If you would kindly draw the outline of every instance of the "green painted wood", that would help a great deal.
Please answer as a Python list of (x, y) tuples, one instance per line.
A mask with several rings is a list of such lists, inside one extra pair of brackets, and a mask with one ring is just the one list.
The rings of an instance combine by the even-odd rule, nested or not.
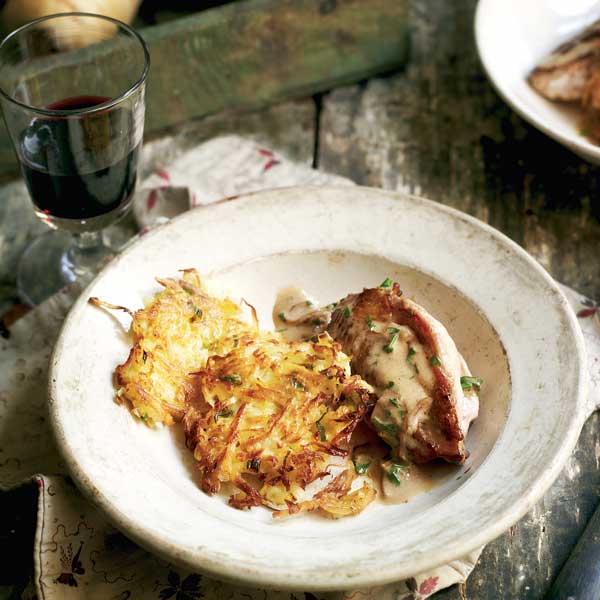
[[(172, 125), (225, 110), (259, 108), (285, 99), (305, 96), (330, 89), (341, 84), (357, 81), (404, 65), (409, 54), (407, 0), (314, 0), (245, 0), (201, 12), (181, 19), (145, 29), (142, 33), (150, 48), (152, 64), (147, 90), (146, 132), (154, 133)], [(0, 176), (15, 171), (15, 158), (4, 130), (0, 135)], [(89, 52), (82, 50), (82, 60), (87, 61)]]
[(249, 0), (234, 3), (146, 30), (143, 34), (151, 49), (152, 71), (148, 89), (149, 105), (147, 124), (150, 131), (190, 118), (230, 108), (262, 106), (284, 98), (304, 96), (329, 89), (343, 83), (367, 78), (376, 73), (399, 67), (406, 62), (408, 47), (407, 0), (371, 0), (367, 3), (361, 0)]

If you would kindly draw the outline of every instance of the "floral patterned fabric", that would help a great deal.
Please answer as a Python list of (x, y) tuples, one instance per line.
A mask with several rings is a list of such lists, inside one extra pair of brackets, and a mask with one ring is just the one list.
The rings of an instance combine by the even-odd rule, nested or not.
[[(476, 563), (480, 551), (431, 571), (397, 583), (369, 589), (335, 593), (288, 592), (246, 589), (182, 570), (146, 552), (114, 528), (78, 491), (70, 480), (56, 451), (48, 423), (46, 395), (47, 365), (54, 342), (67, 311), (80, 291), (71, 285), (17, 322), (11, 329), (9, 339), (0, 339), (0, 422), (2, 426), (0, 453), (0, 488), (6, 489), (32, 480), (39, 489), (37, 524), (34, 552), (35, 578), (25, 597), (47, 600), (169, 600), (196, 600), (201, 598), (223, 600), (421, 600), (446, 587), (466, 580)], [(148, 228), (191, 207), (249, 191), (300, 184), (333, 183), (352, 186), (348, 180), (318, 172), (287, 160), (270, 150), (236, 137), (230, 136), (213, 140), (178, 156), (171, 164), (160, 165), (154, 174), (144, 182), (136, 199), (135, 214), (141, 227)], [(569, 289), (564, 289), (579, 316), (589, 350), (594, 402), (600, 402), (600, 334), (597, 305)]]

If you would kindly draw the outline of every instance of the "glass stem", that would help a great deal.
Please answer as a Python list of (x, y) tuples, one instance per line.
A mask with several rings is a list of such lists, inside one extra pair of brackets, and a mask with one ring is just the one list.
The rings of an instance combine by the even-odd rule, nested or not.
[(86, 232), (76, 233), (72, 235), (72, 244), (66, 254), (66, 258), (71, 268), (79, 278), (90, 280), (95, 273), (102, 267), (106, 258), (110, 257), (113, 253), (104, 243), (103, 236), (101, 231), (95, 231), (91, 232)]

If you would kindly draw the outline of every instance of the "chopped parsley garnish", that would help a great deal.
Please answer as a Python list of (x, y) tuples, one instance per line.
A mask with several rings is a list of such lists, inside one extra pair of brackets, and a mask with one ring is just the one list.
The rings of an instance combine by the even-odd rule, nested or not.
[(390, 278), (386, 278), (380, 285), (381, 288), (390, 288), (392, 285), (392, 281)]
[(399, 328), (389, 327), (388, 330), (388, 334), (391, 335), (388, 343), (382, 349), (387, 353), (392, 353), (395, 345), (398, 339), (399, 333)]
[(372, 417), (371, 420), (377, 430), (384, 433), (388, 434), (392, 436), (397, 436), (397, 426), (393, 423), (387, 423), (382, 421), (376, 417)]
[(217, 422), (219, 418), (227, 418), (233, 415), (233, 410), (231, 409), (224, 409), (215, 414), (214, 419), (215, 423)]
[(306, 306), (310, 307), (313, 306), (313, 302), (309, 300), (306, 300)]
[(234, 385), (238, 386), (242, 384), (242, 379), (240, 375), (238, 374), (230, 374), (232, 375), (227, 375), (220, 378), (221, 381), (233, 384)]
[(193, 309), (194, 315), (191, 320), (193, 321), (197, 319), (201, 319), (203, 314), (202, 310), (198, 307), (197, 306), (193, 306)]
[(346, 306), (344, 309), (343, 313), (343, 317), (346, 318), (350, 317), (350, 311), (349, 307)]
[(370, 331), (374, 331), (376, 326), (374, 322), (370, 316), (367, 316), (365, 320), (367, 326)]
[(413, 358), (416, 354), (416, 350), (411, 346), (408, 351), (407, 356), (406, 358), (407, 362), (411, 362)]
[(463, 390), (470, 390), (474, 387), (479, 392), (483, 383), (483, 379), (478, 377), (466, 376), (462, 376), (460, 379), (461, 386)]
[(386, 387), (388, 389), (392, 389), (394, 387), (394, 383), (393, 381), (389, 381)]
[(294, 377), (291, 378), (292, 385), (295, 389), (302, 390), (306, 389), (302, 382), (297, 379)]
[(402, 481), (401, 475), (404, 470), (406, 470), (407, 466), (401, 463), (392, 463), (388, 469), (386, 469), (386, 474), (388, 478), (393, 484), (397, 486), (401, 485)]
[(148, 413), (146, 411), (140, 418), (144, 421), (146, 421), (149, 417)]
[(399, 408), (400, 406), (399, 402), (397, 398), (390, 398), (389, 400), (395, 407)]
[(429, 364), (433, 366), (441, 366), (441, 361), (437, 355), (432, 355), (429, 360)]
[(260, 458), (254, 458), (247, 461), (247, 466), (246, 464), (247, 469), (253, 471), (258, 472), (260, 468), (261, 462)]
[(321, 423), (317, 422), (316, 425), (317, 431), (318, 429), (320, 441), (326, 441), (326, 434), (324, 426)]
[(147, 352), (144, 350), (143, 352), (142, 359), (144, 363), (146, 363), (148, 356)]
[(283, 311), (278, 314), (278, 318), (283, 322), (287, 322), (287, 320)]
[(370, 461), (362, 463), (360, 463), (354, 458), (352, 458), (357, 474), (362, 474), (366, 473), (371, 463)]
[(327, 440), (326, 433), (325, 429), (321, 421), (325, 416), (328, 412), (328, 410), (326, 410), (316, 422), (315, 424), (317, 430), (319, 434), (320, 441), (325, 441)]

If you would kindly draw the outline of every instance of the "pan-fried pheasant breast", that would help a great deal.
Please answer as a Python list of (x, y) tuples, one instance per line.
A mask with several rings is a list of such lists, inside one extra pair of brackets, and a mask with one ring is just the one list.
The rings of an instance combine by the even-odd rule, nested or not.
[(257, 324), (250, 324), (245, 320), (240, 306), (231, 300), (210, 295), (206, 290), (196, 270), (186, 270), (180, 279), (158, 279), (164, 290), (151, 299), (144, 308), (133, 313), (131, 328), (134, 342), (127, 361), (115, 370), (115, 379), (118, 387), (117, 400), (128, 404), (134, 414), (150, 424), (161, 423), (168, 425), (182, 418), (185, 411), (185, 383), (187, 374), (204, 367), (209, 356), (225, 354), (234, 347), (237, 338), (244, 333), (257, 331)]
[(597, 143), (600, 143), (600, 21), (596, 21), (575, 37), (561, 45), (539, 63), (528, 77), (528, 82), (536, 91), (549, 100), (580, 103), (582, 109), (581, 116), (581, 127), (582, 133)]
[(340, 517), (359, 512), (374, 499), (376, 492), (369, 483), (360, 481), (350, 458), (350, 438), (356, 426), (372, 408), (375, 400), (371, 387), (356, 376), (350, 375), (350, 360), (327, 333), (320, 334), (314, 342), (286, 342), (276, 332), (242, 336), (228, 355), (209, 357), (206, 367), (191, 375), (188, 390), (189, 408), (184, 418), (187, 445), (193, 452), (203, 477), (201, 487), (207, 494), (216, 494), (225, 483), (231, 505), (240, 509), (264, 504), (276, 510), (275, 516), (282, 516), (306, 510), (319, 510), (329, 516)]
[(444, 326), (419, 305), (403, 296), (398, 285), (386, 280), (380, 287), (349, 295), (337, 305), (328, 330), (334, 339), (340, 342), (344, 351), (352, 357), (353, 372), (360, 375), (376, 389), (378, 400), (371, 416), (371, 423), (383, 440), (393, 447), (399, 458), (420, 463), (442, 458), (450, 462), (462, 463), (468, 455), (463, 444), (469, 424), (478, 414), (478, 397), (476, 392), (481, 384), (480, 379), (472, 377), (466, 364)]
[(541, 94), (550, 100), (573, 101), (580, 101), (584, 96), (591, 77), (598, 69), (600, 61), (600, 21), (597, 21), (583, 31), (573, 39), (561, 45), (541, 61), (528, 77), (529, 83)]

